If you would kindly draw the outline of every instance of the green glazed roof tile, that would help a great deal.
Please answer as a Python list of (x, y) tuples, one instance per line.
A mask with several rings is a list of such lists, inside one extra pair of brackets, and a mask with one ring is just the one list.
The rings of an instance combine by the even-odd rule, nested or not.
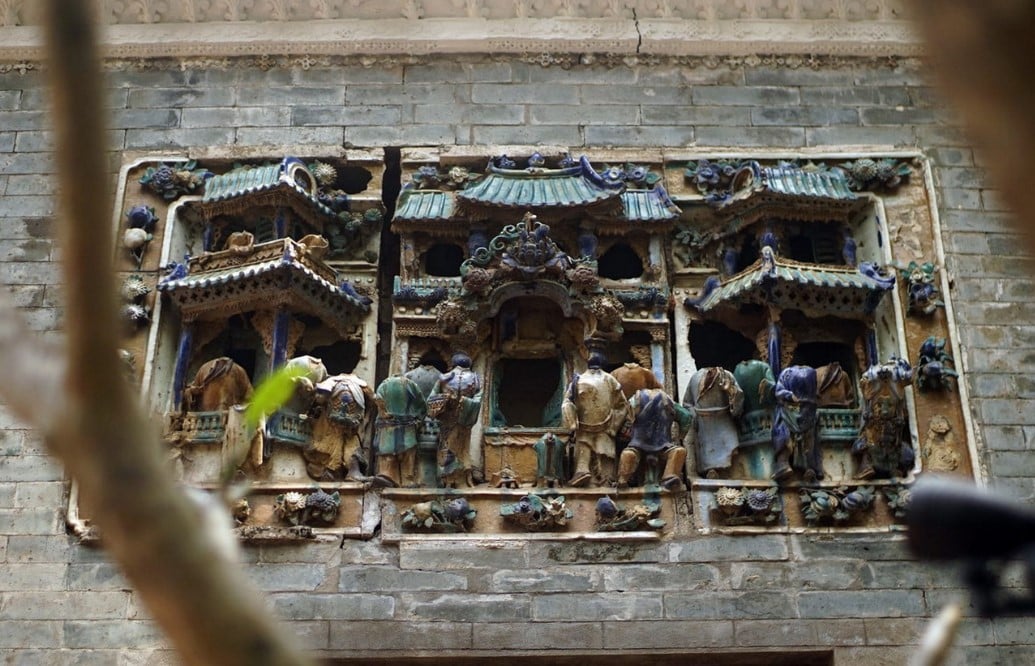
[(433, 190), (411, 190), (403, 190), (395, 216), (395, 220), (447, 220), (452, 217), (454, 210), (454, 203), (452, 193)]
[(462, 202), (486, 206), (509, 208), (549, 208), (586, 206), (617, 199), (625, 189), (623, 183), (613, 183), (606, 181), (592, 169), (584, 157), (578, 166), (561, 169), (503, 169), (492, 165), (484, 179), (456, 194)]

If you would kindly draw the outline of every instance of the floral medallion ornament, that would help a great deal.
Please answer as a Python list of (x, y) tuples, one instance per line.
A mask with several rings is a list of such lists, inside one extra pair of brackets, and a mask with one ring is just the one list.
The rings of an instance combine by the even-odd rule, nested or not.
[(181, 195), (193, 193), (203, 187), (205, 181), (213, 175), (209, 170), (197, 167), (197, 162), (192, 160), (184, 163), (168, 164), (163, 164), (157, 167), (149, 167), (138, 181), (146, 188), (168, 201), (174, 200)]
[(340, 494), (336, 491), (332, 494), (327, 493), (320, 488), (308, 494), (297, 492), (289, 492), (277, 496), (274, 505), (274, 514), (280, 519), (294, 526), (303, 525), (328, 525), (333, 523), (336, 519), (340, 510)]
[(597, 530), (602, 532), (617, 531), (661, 530), (667, 523), (657, 517), (661, 510), (661, 504), (659, 500), (651, 498), (644, 498), (643, 502), (629, 507), (622, 507), (609, 497), (605, 496), (598, 500), (596, 506), (596, 522)]
[(151, 290), (141, 275), (134, 274), (129, 276), (124, 280), (120, 289), (120, 295), (123, 301), (122, 313), (123, 319), (130, 325), (130, 333), (141, 327), (150, 323), (150, 310), (147, 304), (147, 297)]
[(910, 165), (893, 158), (878, 159), (862, 158), (851, 162), (841, 163), (840, 168), (845, 174), (849, 188), (856, 191), (891, 190), (896, 188), (909, 178), (912, 172)]
[(822, 524), (830, 524), (841, 525), (872, 509), (874, 500), (874, 489), (867, 486), (860, 486), (851, 491), (846, 487), (831, 489), (802, 489), (799, 494), (802, 513), (809, 526), (816, 526)]
[(307, 166), (317, 182), (318, 190), (317, 198), (319, 202), (335, 212), (341, 214), (348, 211), (350, 205), (347, 193), (336, 187), (338, 172), (333, 166), (324, 162), (317, 161)]
[(572, 518), (572, 511), (566, 507), (564, 495), (542, 495), (530, 494), (523, 497), (516, 502), (503, 504), (500, 509), (500, 515), (509, 523), (531, 532), (566, 529), (568, 521)]
[(433, 500), (415, 504), (401, 514), (400, 523), (403, 531), (420, 532), (452, 533), (469, 531), (473, 526), (477, 513), (465, 498), (460, 497), (445, 501)]
[(765, 525), (775, 523), (780, 519), (783, 510), (777, 487), (761, 488), (745, 488), (723, 487), (717, 490), (713, 500), (713, 509), (720, 514), (722, 522), (727, 525)]
[(650, 189), (660, 182), (662, 176), (651, 171), (648, 167), (631, 163), (623, 165), (605, 165), (600, 175), (606, 181), (615, 183), (622, 182), (626, 183), (629, 187), (637, 189)]

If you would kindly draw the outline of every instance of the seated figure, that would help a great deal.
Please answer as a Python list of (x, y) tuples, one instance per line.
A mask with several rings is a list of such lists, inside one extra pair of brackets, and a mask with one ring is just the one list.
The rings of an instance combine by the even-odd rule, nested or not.
[[(630, 401), (633, 415), (632, 436), (626, 448), (620, 454), (617, 488), (627, 488), (643, 462), (647, 462), (650, 468), (647, 475), (649, 481), (657, 482), (668, 490), (685, 490), (681, 477), (686, 458), (686, 449), (673, 441), (672, 432), (674, 423), (678, 424), (681, 435), (691, 422), (691, 411), (677, 403), (661, 389), (641, 389), (634, 394)], [(662, 464), (660, 480), (656, 478)]]

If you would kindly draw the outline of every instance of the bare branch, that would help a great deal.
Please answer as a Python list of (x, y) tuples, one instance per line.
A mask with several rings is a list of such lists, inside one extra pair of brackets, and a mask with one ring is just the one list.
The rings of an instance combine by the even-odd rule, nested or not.
[[(104, 153), (100, 71), (87, 3), (82, 0), (48, 0), (46, 26), (50, 51), (60, 195), (62, 256), (66, 291), (67, 371), (64, 380), (64, 410), (50, 414), (49, 445), (79, 484), (81, 497), (101, 529), (106, 545), (155, 618), (188, 664), (296, 664), (305, 662), (265, 611), (261, 598), (238, 568), (224, 559), (202, 530), (196, 509), (163, 470), (157, 434), (151, 428), (122, 376), (116, 351), (119, 335), (108, 213), (110, 209), (107, 167)], [(25, 412), (38, 420), (41, 414)]]

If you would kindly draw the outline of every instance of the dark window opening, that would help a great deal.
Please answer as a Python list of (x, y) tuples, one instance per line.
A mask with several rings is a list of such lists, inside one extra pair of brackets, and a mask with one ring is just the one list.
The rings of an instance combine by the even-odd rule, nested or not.
[(625, 331), (620, 341), (611, 342), (606, 347), (605, 352), (606, 362), (603, 368), (609, 372), (621, 366), (625, 363), (639, 363), (645, 367), (649, 365), (652, 340), (649, 332), (641, 330)]
[(361, 344), (356, 341), (347, 340), (334, 343), (330, 345), (315, 347), (307, 353), (322, 360), (327, 370), (329, 375), (352, 373), (358, 364), (360, 359)]
[(803, 365), (818, 367), (834, 362), (840, 363), (845, 370), (854, 373), (856, 363), (853, 349), (851, 345), (834, 342), (811, 342), (799, 344), (795, 350), (792, 360), (792, 364)]
[(260, 363), (267, 362), (265, 354), (260, 358), (261, 342), (257, 333), (241, 316), (234, 316), (228, 320), (226, 328), (214, 339), (193, 353), (186, 379), (187, 384), (191, 382), (202, 365), (207, 362), (220, 357), (228, 357), (243, 368), (254, 384), (265, 371), (265, 367), (260, 368)]
[(636, 278), (642, 276), (644, 268), (641, 258), (627, 243), (617, 243), (607, 250), (598, 260), (598, 274), (603, 278), (616, 280)]
[(745, 238), (738, 255), (737, 268), (738, 272), (743, 270), (750, 266), (758, 260), (760, 256), (758, 243), (756, 238), (749, 236)]
[(810, 263), (844, 265), (843, 250), (843, 236), (839, 229), (831, 225), (810, 225), (787, 239), (787, 250), (792, 260)]
[(689, 335), (690, 350), (698, 368), (711, 367), (721, 367), (733, 372), (738, 363), (757, 357), (755, 342), (740, 333), (719, 322), (696, 322), (690, 324)]
[(559, 425), (559, 402), (555, 411), (553, 402), (557, 402), (558, 390), (561, 379), (561, 363), (556, 359), (501, 359), (496, 368), (496, 412), (493, 425), (516, 427), (545, 427)]
[(425, 255), (425, 270), (428, 275), (440, 277), (460, 277), (460, 266), (464, 259), (464, 252), (458, 245), (438, 243), (429, 248)]
[(356, 166), (346, 166), (337, 168), (338, 176), (336, 183), (337, 188), (342, 190), (347, 194), (356, 194), (365, 191), (373, 176), (371, 172), (364, 168)]
[(429, 365), (434, 367), (441, 373), (445, 373), (447, 370), (447, 364), (440, 353), (436, 351), (428, 351), (419, 358), (418, 366)]

